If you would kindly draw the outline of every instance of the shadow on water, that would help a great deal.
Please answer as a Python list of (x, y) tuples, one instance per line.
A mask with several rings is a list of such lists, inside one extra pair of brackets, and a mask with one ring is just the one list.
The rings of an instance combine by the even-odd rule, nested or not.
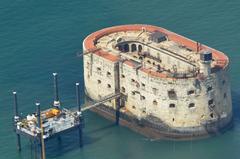
[(92, 134), (102, 131), (112, 128), (116, 126), (116, 124), (109, 124), (111, 125), (106, 125), (106, 126), (95, 129), (85, 133), (89, 134)]
[[(77, 149), (81, 149), (83, 148), (80, 148), (79, 139), (79, 134), (78, 129), (68, 132), (59, 136), (56, 136), (51, 139), (46, 141), (45, 146), (46, 144), (46, 156), (50, 158), (55, 158), (60, 156), (64, 154)], [(104, 136), (108, 135), (109, 132), (101, 133), (101, 135), (95, 136), (94, 137), (89, 134), (92, 134), (97, 133), (111, 128), (115, 126), (115, 124), (111, 124), (106, 126), (92, 130), (83, 132), (83, 147), (89, 145), (89, 144), (93, 144), (101, 140)]]
[[(46, 156), (50, 158), (55, 158), (71, 151), (78, 149), (83, 149), (80, 147), (79, 138), (79, 134), (77, 129), (70, 132), (56, 136), (49, 140), (45, 142), (46, 148)], [(92, 144), (100, 140), (100, 138), (96, 137), (90, 137), (86, 134), (83, 134), (83, 146), (85, 146), (89, 144)]]
[(236, 90), (232, 90), (232, 101), (233, 113), (233, 117), (232, 126), (233, 127), (229, 128), (234, 130), (236, 125), (236, 122), (237, 124), (240, 120), (240, 92), (239, 92)]
[(234, 121), (240, 121), (240, 92), (236, 90), (233, 90), (232, 93), (232, 99), (233, 111), (233, 115)]

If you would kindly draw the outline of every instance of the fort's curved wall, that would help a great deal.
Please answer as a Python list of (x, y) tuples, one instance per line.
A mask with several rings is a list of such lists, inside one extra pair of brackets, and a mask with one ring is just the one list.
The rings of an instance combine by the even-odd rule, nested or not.
[[(159, 119), (159, 124), (164, 124), (176, 131), (182, 132), (199, 133), (208, 133), (207, 126), (209, 125), (213, 126), (216, 131), (221, 128), (226, 126), (231, 120), (232, 116), (232, 109), (230, 85), (229, 79), (227, 74), (228, 68), (228, 58), (222, 53), (211, 48), (207, 48), (212, 50), (215, 61), (219, 60), (219, 63), (216, 63), (217, 71), (213, 71), (210, 75), (206, 77), (174, 78), (170, 78), (163, 74), (149, 71), (142, 68), (138, 70), (132, 68), (135, 67), (128, 61), (120, 62), (119, 66), (120, 78), (120, 83), (121, 93), (127, 96), (126, 100), (121, 103), (125, 107), (122, 112), (130, 113), (138, 119), (148, 119), (148, 117), (154, 117)], [(84, 70), (85, 90), (89, 97), (95, 100), (98, 100), (107, 95), (114, 93), (116, 80), (114, 68), (120, 57), (112, 55), (107, 52), (102, 50), (99, 50), (90, 54), (84, 55)], [(95, 40), (107, 34), (118, 31), (140, 29), (144, 28), (153, 31), (158, 29), (169, 35), (170, 38), (187, 46), (193, 49), (197, 43), (193, 41), (161, 28), (147, 25), (128, 25), (126, 26), (114, 27), (101, 30), (92, 34), (85, 39), (83, 43), (83, 47), (84, 51), (90, 51), (96, 49)], [(114, 101), (104, 104), (109, 107), (115, 109)]]

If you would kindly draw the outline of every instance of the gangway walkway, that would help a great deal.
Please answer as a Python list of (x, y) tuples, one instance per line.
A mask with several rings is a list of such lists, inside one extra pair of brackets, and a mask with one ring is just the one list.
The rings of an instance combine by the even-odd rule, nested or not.
[[(113, 94), (110, 94), (106, 96), (100, 100), (96, 101), (91, 101), (83, 105), (81, 109), (82, 112), (86, 111), (90, 109), (98, 106), (106, 102), (120, 97), (121, 95), (121, 93), (116, 93), (118, 94), (111, 93)], [(78, 108), (76, 107), (75, 109), (75, 107), (70, 110), (75, 111), (77, 111)]]

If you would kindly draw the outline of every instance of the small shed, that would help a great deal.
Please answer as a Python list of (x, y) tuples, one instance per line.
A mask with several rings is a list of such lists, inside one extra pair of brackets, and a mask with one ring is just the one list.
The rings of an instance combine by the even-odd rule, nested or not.
[(166, 41), (167, 39), (167, 35), (163, 33), (158, 31), (154, 31), (154, 32), (150, 34), (149, 40), (153, 41), (154, 42), (159, 43), (163, 41)]

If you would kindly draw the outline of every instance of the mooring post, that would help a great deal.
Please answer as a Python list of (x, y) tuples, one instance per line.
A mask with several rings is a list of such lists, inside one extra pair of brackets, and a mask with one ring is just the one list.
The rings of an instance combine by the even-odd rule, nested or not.
[(41, 103), (36, 103), (37, 109), (37, 113), (38, 127), (40, 129), (40, 133), (39, 140), (40, 138), (39, 142), (40, 140), (40, 145), (41, 159), (45, 159), (45, 146), (43, 136), (43, 130), (41, 117), (40, 104)]
[(37, 153), (38, 150), (37, 149), (38, 144), (36, 139), (33, 139), (33, 142), (34, 146), (33, 144), (34, 148), (34, 159), (37, 159), (38, 158)]
[(80, 121), (79, 126), (79, 143), (81, 148), (83, 146), (82, 135), (82, 130), (83, 126), (81, 125), (83, 124), (82, 121), (83, 123), (82, 117), (80, 98), (80, 87), (79, 83), (76, 83), (76, 96), (78, 109), (79, 117), (79, 123)]
[[(117, 63), (116, 64), (114, 68), (115, 76), (115, 94), (119, 94), (120, 92), (120, 84), (119, 69), (119, 62)], [(116, 125), (119, 125), (120, 111), (120, 97), (117, 97), (115, 100), (116, 113), (115, 116), (116, 120), (115, 118), (116, 122), (115, 120)]]
[(54, 81), (53, 80), (54, 84), (54, 101), (53, 106), (59, 108), (60, 106), (59, 96), (58, 91), (58, 74), (57, 73), (53, 73)]
[[(19, 120), (18, 108), (17, 97), (17, 92), (13, 92), (14, 100), (14, 112), (15, 114), (14, 119), (14, 123), (15, 125), (14, 126), (16, 130), (16, 122), (20, 121)], [(21, 140), (20, 136), (16, 131), (17, 143), (17, 150), (20, 151), (21, 151)]]

